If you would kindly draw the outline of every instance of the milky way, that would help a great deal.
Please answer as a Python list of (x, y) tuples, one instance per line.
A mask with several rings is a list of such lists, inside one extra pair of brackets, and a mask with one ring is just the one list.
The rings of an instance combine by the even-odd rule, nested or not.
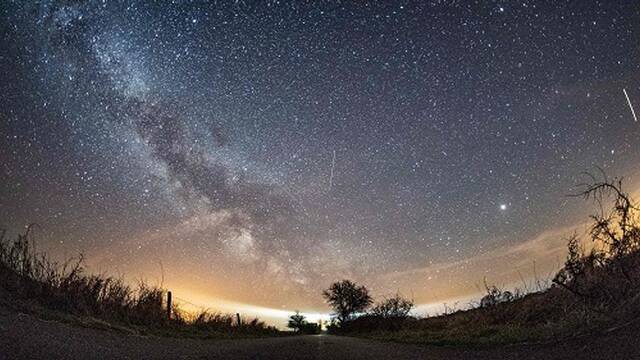
[(578, 227), (590, 209), (581, 201), (565, 197), (581, 179), (581, 172), (601, 168), (636, 185), (640, 130), (629, 104), (640, 104), (640, 5), (633, 1), (587, 1), (543, 3), (538, 1), (488, 1), (481, 4), (454, 0), (423, 2), (247, 2), (211, 3), (186, 1), (160, 2), (4, 1), (1, 6), (0, 156), (3, 183), (0, 189), (0, 225), (16, 233), (26, 224), (36, 222), (38, 247), (63, 258), (84, 251), (93, 270), (156, 279), (161, 262), (167, 284), (186, 293), (274, 308), (324, 310), (319, 292), (333, 280), (347, 277), (369, 284), (377, 295), (401, 290), (423, 303), (469, 294), (485, 276), (506, 284), (516, 278), (504, 271), (526, 271), (537, 260), (550, 270), (561, 258), (561, 235)]

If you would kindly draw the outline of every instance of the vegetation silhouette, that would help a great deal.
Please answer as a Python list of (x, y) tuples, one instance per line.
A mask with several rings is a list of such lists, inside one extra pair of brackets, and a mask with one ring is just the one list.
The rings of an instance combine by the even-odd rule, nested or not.
[(409, 315), (414, 306), (414, 302), (404, 297), (397, 292), (394, 296), (388, 298), (384, 298), (376, 303), (365, 312), (361, 313), (360, 316), (350, 318), (349, 320), (338, 323), (333, 323), (328, 328), (328, 332), (336, 334), (346, 334), (363, 329), (370, 329), (395, 331), (401, 329), (406, 321), (417, 319)]
[(321, 328), (320, 324), (312, 323), (308, 322), (305, 316), (296, 311), (294, 315), (290, 315), (287, 327), (293, 329), (296, 333), (303, 334), (317, 334), (321, 332)]
[[(582, 185), (582, 191), (571, 196), (580, 196), (587, 200), (592, 200), (599, 206), (599, 211), (591, 216), (592, 222), (586, 243), (575, 233), (567, 239), (568, 255), (563, 266), (545, 287), (537, 278), (538, 289), (531, 291), (525, 284), (525, 289), (504, 290), (497, 286), (484, 283), (486, 294), (476, 303), (470, 304), (470, 308), (432, 317), (420, 318), (409, 315), (414, 303), (398, 295), (373, 307), (369, 312), (361, 311), (370, 306), (359, 307), (360, 314), (352, 311), (341, 317), (329, 327), (329, 332), (405, 342), (453, 345), (469, 344), (480, 345), (538, 341), (572, 336), (624, 326), (635, 320), (640, 312), (640, 210), (628, 193), (624, 191), (622, 180), (617, 178), (609, 179), (603, 172), (600, 177), (589, 175), (590, 182)], [(337, 315), (345, 303), (338, 301), (349, 297), (333, 296), (329, 302)], [(363, 286), (359, 286), (360, 291), (368, 296), (368, 290)], [(346, 280), (339, 283), (353, 284)]]
[[(214, 313), (204, 310), (199, 313), (193, 314), (182, 310), (177, 306), (172, 309), (172, 317), (168, 318), (165, 300), (166, 290), (158, 286), (150, 285), (141, 280), (135, 288), (126, 284), (123, 279), (87, 273), (82, 255), (61, 264), (52, 260), (45, 253), (37, 253), (30, 238), (35, 225), (31, 224), (13, 241), (6, 240), (6, 230), (0, 230), (0, 298), (6, 303), (23, 311), (36, 312), (49, 317), (61, 317), (65, 320), (77, 320), (86, 323), (88, 317), (105, 320), (114, 327), (132, 327), (144, 332), (149, 331), (160, 334), (208, 337), (274, 335), (280, 333), (277, 329), (255, 319), (238, 323), (233, 315)], [(74, 319), (63, 316), (69, 314), (78, 318)]]
[[(415, 302), (398, 294), (375, 303), (367, 288), (349, 280), (342, 280), (334, 283), (321, 294), (333, 309), (334, 320), (328, 327), (329, 332), (408, 342), (439, 344), (474, 344), (478, 345), (542, 340), (581, 334), (624, 325), (635, 319), (640, 311), (640, 209), (625, 190), (621, 179), (610, 179), (603, 173), (600, 177), (590, 176), (590, 180), (576, 196), (595, 202), (600, 210), (593, 216), (586, 243), (575, 233), (567, 239), (568, 253), (564, 264), (545, 288), (507, 291), (485, 282), (486, 294), (470, 308), (439, 316), (420, 318), (410, 314)], [(45, 254), (36, 252), (31, 239), (35, 225), (31, 224), (13, 241), (6, 239), (6, 230), (0, 230), (0, 300), (18, 308), (49, 314), (47, 310), (79, 317), (88, 317), (161, 334), (211, 337), (276, 335), (280, 332), (258, 320), (237, 321), (233, 315), (214, 313), (205, 310), (197, 314), (191, 314), (176, 307), (168, 319), (165, 302), (166, 290), (141, 281), (134, 288), (122, 279), (87, 273), (82, 255), (59, 264)], [(289, 327), (301, 334), (319, 333), (320, 325), (306, 321), (303, 315), (296, 313), (289, 320)]]
[(323, 291), (322, 295), (330, 306), (333, 308), (335, 317), (341, 324), (348, 321), (359, 312), (364, 312), (372, 303), (372, 299), (367, 288), (349, 280), (342, 280), (334, 283), (327, 289)]
[[(601, 180), (589, 174), (592, 183), (582, 185), (585, 189), (577, 195), (595, 201), (599, 206), (599, 212), (591, 216), (592, 222), (589, 233), (592, 242), (590, 251), (586, 252), (575, 233), (568, 241), (568, 254), (564, 266), (553, 279), (553, 283), (567, 290), (580, 299), (582, 303), (592, 311), (608, 313), (617, 312), (629, 306), (637, 306), (640, 300), (640, 210), (628, 194), (623, 190), (622, 179), (610, 179), (602, 172)], [(603, 205), (608, 198), (613, 198), (611, 207), (607, 210)]]
[(392, 297), (383, 299), (383, 300), (375, 304), (375, 305), (371, 310), (372, 315), (387, 319), (402, 318), (408, 317), (410, 312), (414, 306), (414, 301), (406, 299), (401, 294), (397, 293)]

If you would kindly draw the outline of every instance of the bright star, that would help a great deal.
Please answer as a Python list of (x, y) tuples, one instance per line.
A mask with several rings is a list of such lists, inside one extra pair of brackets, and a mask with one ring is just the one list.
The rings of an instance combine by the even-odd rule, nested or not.
[(507, 210), (507, 205), (505, 204), (500, 204), (500, 210), (504, 211)]

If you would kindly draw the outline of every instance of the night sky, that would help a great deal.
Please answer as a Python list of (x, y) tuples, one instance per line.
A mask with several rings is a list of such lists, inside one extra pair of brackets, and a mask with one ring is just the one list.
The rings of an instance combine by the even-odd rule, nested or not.
[(182, 1), (164, 2), (2, 1), (0, 11), (0, 225), (14, 235), (29, 223), (36, 223), (36, 247), (62, 259), (83, 252), (92, 271), (158, 282), (162, 278), (177, 296), (201, 304), (233, 303), (282, 310), (328, 311), (319, 293), (333, 281), (347, 277), (368, 285), (377, 296), (400, 291), (422, 304), (440, 303), (475, 293), (483, 280), (507, 286), (523, 277), (544, 276), (564, 260), (562, 235), (581, 228), (593, 205), (567, 196), (584, 177), (580, 174), (600, 167), (612, 176), (625, 176), (629, 191), (640, 187), (640, 124), (634, 120), (633, 105), (640, 111), (640, 4), (636, 1), (441, 1), (416, 2), (224, 2)]

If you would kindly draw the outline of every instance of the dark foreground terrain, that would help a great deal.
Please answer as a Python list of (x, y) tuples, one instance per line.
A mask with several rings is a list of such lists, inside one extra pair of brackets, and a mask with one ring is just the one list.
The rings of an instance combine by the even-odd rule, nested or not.
[(224, 340), (201, 340), (195, 339), (148, 337), (86, 327), (41, 319), (31, 315), (18, 312), (5, 306), (0, 306), (0, 358), (5, 359), (329, 359), (333, 360), (344, 359), (640, 359), (640, 325), (636, 322), (602, 334), (582, 337), (561, 343), (538, 345), (521, 345), (490, 349), (466, 349), (423, 346), (374, 341), (345, 337), (323, 335), (252, 339)]

